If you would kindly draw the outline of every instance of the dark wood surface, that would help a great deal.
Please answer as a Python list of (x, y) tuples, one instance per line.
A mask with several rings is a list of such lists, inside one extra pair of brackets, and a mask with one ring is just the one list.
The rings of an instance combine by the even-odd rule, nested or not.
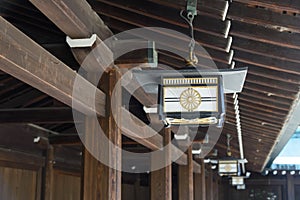
[[(74, 103), (75, 108), (84, 113), (94, 112), (88, 104), (90, 98), (92, 98), (91, 94), (84, 94), (76, 99), (72, 98), (73, 86), (76, 75), (83, 92), (86, 91), (93, 90), (94, 86), (76, 73), (37, 44), (1, 17), (0, 22), (1, 26), (0, 33), (2, 37), (1, 44), (1, 53), (2, 55), (0, 61), (2, 70), (27, 83), (49, 95), (54, 97), (72, 107), (72, 100), (77, 103)], [(105, 94), (98, 89), (96, 92), (96, 100), (99, 104), (96, 108), (96, 112), (100, 115), (104, 115), (105, 108), (104, 107), (104, 102)], [(19, 55), (23, 55), (23, 59), (20, 59)], [(20, 44), (23, 48), (20, 48)]]
[[(195, 30), (196, 40), (206, 47), (219, 68), (223, 69), (229, 68), (227, 51), (234, 50), (235, 67), (249, 66), (249, 70), (244, 89), (239, 98), (243, 133), (250, 144), (245, 144), (245, 157), (254, 157), (247, 166), (254, 171), (260, 171), (267, 156), (275, 143), (279, 132), (287, 116), (299, 87), (298, 54), (299, 46), (298, 19), (299, 7), (296, 1), (286, 1), (274, 2), (267, 0), (258, 0), (248, 1), (240, 0), (231, 4), (227, 13), (225, 9), (227, 2), (219, 1), (210, 2), (204, 1), (199, 3), (200, 14), (196, 17)], [(25, 34), (59, 58), (62, 62), (66, 63), (74, 70), (78, 69), (78, 65), (73, 67), (74, 59), (65, 43), (65, 36), (76, 37), (88, 37), (95, 32), (103, 35), (99, 39), (112, 35), (93, 13), (86, 2), (81, 4), (76, 1), (72, 6), (68, 1), (65, 8), (61, 2), (56, 4), (52, 1), (31, 1), (42, 10), (45, 15), (49, 15), (50, 20), (28, 2), (20, 0), (1, 1), (1, 15)], [(106, 9), (98, 13), (104, 22), (115, 32), (127, 30), (131, 28), (152, 25), (170, 28), (188, 34), (188, 30), (183, 20), (177, 19), (180, 9), (185, 7), (185, 1), (175, 3), (156, 1), (138, 3), (129, 1), (121, 2), (115, 0), (111, 2), (106, 1), (100, 2), (89, 1), (95, 9), (97, 4), (105, 4)], [(2, 72), (0, 76), (0, 106), (5, 109), (10, 108), (53, 106), (53, 98), (41, 92), (33, 91), (31, 87)], [(184, 60), (166, 52), (159, 51), (159, 60), (178, 69), (184, 67)], [(232, 101), (228, 99), (227, 108), (227, 116), (224, 131), (229, 131), (232, 135), (236, 134), (233, 124), (235, 120)], [(42, 127), (46, 127), (57, 132), (75, 132), (71, 124), (41, 124)], [(229, 34), (226, 40), (222, 31), (226, 25), (227, 19), (223, 22), (220, 17), (225, 14), (232, 19)], [(223, 152), (227, 147), (223, 144), (225, 135), (222, 134), (218, 144), (219, 152)], [(166, 14), (157, 13), (161, 8), (165, 8), (171, 12)], [(76, 56), (78, 60), (83, 59), (86, 54), (81, 52)], [(182, 47), (175, 46), (182, 52), (186, 51), (186, 46)], [(234, 137), (233, 143), (238, 148), (237, 137)], [(78, 6), (88, 13), (80, 13)], [(230, 36), (233, 40), (232, 45), (228, 45)], [(253, 143), (260, 140), (264, 145)], [(89, 62), (97, 65), (95, 60)], [(234, 155), (239, 156), (236, 149)], [(201, 60), (208, 59), (200, 56)], [(138, 96), (142, 96), (142, 91)], [(65, 102), (65, 98), (60, 100)], [(203, 25), (208, 24), (206, 28)]]
[(45, 124), (50, 123), (54, 124), (67, 123), (73, 123), (74, 121), (72, 111), (72, 109), (68, 107), (54, 107), (48, 108), (45, 107), (41, 108), (32, 108), (14, 109), (16, 108), (8, 109), (0, 109), (0, 123), (6, 124), (9, 123), (17, 124), (24, 123)]
[[(170, 164), (163, 168), (158, 170), (154, 171), (151, 172), (151, 200), (155, 200), (159, 199), (166, 200), (172, 200), (172, 164)], [(164, 141), (164, 146), (169, 145), (171, 141), (171, 129), (169, 128), (165, 128), (164, 131), (164, 137), (163, 135)], [(171, 161), (171, 157), (172, 152), (170, 148), (165, 150), (165, 162), (167, 163)], [(159, 162), (153, 158), (152, 158), (151, 162)]]
[(179, 166), (178, 177), (179, 177), (178, 182), (179, 186), (178, 190), (179, 200), (183, 200), (188, 199), (193, 200), (194, 198), (194, 181), (193, 174), (192, 155), (192, 147), (189, 147), (187, 151), (188, 161), (187, 165), (185, 165)]

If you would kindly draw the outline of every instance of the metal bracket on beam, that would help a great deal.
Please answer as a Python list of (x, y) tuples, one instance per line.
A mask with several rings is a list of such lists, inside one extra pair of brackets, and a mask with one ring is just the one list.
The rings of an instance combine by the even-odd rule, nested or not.
[(198, 155), (202, 152), (202, 148), (201, 143), (193, 143), (192, 146), (192, 154), (197, 154)]
[(187, 5), (186, 9), (188, 14), (189, 19), (190, 17), (193, 18), (197, 15), (197, 0), (187, 0)]
[(149, 107), (143, 106), (143, 111), (144, 109), (145, 113), (150, 113), (148, 114), (153, 113), (157, 113), (157, 107)]
[(158, 62), (158, 54), (155, 48), (155, 42), (153, 41), (148, 41), (148, 63), (149, 63), (151, 67), (156, 68), (157, 68)]
[(72, 39), (68, 36), (66, 37), (66, 41), (71, 48), (88, 47), (90, 47), (95, 43), (97, 36), (98, 35), (94, 34), (89, 38), (76, 39)]
[(188, 138), (188, 134), (187, 133), (185, 134), (174, 134), (174, 138), (177, 140), (186, 140)]

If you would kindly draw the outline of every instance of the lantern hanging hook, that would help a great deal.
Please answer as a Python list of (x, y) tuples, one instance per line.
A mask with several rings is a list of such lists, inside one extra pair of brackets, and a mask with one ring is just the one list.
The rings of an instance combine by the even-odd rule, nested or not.
[(231, 150), (230, 141), (232, 140), (232, 136), (229, 134), (227, 134), (227, 156), (231, 156), (232, 155)]
[(196, 56), (194, 51), (195, 47), (194, 30), (193, 22), (194, 18), (197, 14), (197, 10), (196, 8), (197, 4), (197, 0), (188, 0), (187, 3), (187, 7), (186, 9), (187, 11), (187, 15), (186, 18), (183, 14), (184, 10), (181, 10), (180, 15), (188, 24), (190, 29), (190, 33), (191, 39), (189, 45), (189, 56), (187, 59), (187, 65), (192, 66), (196, 66), (198, 62), (198, 60)]

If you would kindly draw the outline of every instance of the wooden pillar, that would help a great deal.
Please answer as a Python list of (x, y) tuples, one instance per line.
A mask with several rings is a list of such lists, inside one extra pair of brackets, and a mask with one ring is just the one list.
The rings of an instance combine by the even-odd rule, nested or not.
[(213, 181), (213, 177), (212, 170), (210, 169), (207, 170), (207, 174), (206, 179), (207, 177), (206, 185), (207, 191), (206, 189), (207, 199), (213, 199), (214, 195)]
[(219, 198), (219, 178), (217, 174), (212, 170), (213, 176), (213, 185), (214, 183), (213, 188), (214, 195), (213, 199), (218, 200)]
[(201, 159), (201, 174), (199, 173), (194, 173), (194, 199), (197, 200), (206, 200), (206, 178), (205, 180), (206, 173), (204, 159)]
[(295, 192), (294, 177), (292, 175), (288, 174), (287, 175), (287, 188), (288, 196), (288, 200), (295, 200)]
[[(172, 164), (168, 165), (164, 168), (151, 172), (151, 200), (155, 200), (159, 199), (164, 200), (172, 200)], [(165, 146), (171, 143), (171, 128), (165, 128), (164, 131), (164, 146)], [(166, 148), (165, 155), (165, 159), (164, 159), (166, 163), (170, 163), (171, 157), (171, 153), (170, 148)], [(152, 162), (155, 162), (155, 158), (152, 158)]]
[(205, 166), (204, 159), (202, 159), (201, 164), (201, 174), (202, 172), (201, 176), (202, 190), (201, 188), (202, 194), (202, 200), (206, 200), (206, 170)]
[(197, 200), (202, 200), (202, 182), (201, 178), (202, 174), (202, 170), (200, 175), (200, 173), (194, 173), (194, 199)]
[(46, 155), (46, 164), (44, 172), (43, 185), (44, 189), (43, 190), (44, 198), (42, 199), (47, 200), (54, 200), (53, 197), (53, 177), (54, 179), (53, 173), (54, 155), (54, 150), (53, 146), (50, 145), (47, 150)]
[[(107, 155), (107, 162), (114, 168), (111, 168), (95, 159), (85, 148), (84, 152), (83, 161), (82, 192), (81, 196), (83, 200), (121, 200), (121, 152), (115, 148), (111, 148), (104, 140), (95, 140), (97, 132), (99, 131), (97, 127), (99, 122), (106, 136), (113, 144), (121, 149), (122, 148), (121, 131), (118, 127), (117, 120), (120, 120), (121, 102), (121, 86), (116, 84), (120, 77), (120, 71), (116, 68), (112, 68), (106, 75), (102, 85), (106, 85), (107, 87), (102, 89), (106, 92), (106, 117), (100, 118), (97, 120), (86, 117), (85, 127), (86, 135), (86, 143), (92, 145), (92, 149), (98, 154)], [(111, 105), (113, 90), (115, 90), (114, 103)]]
[(140, 183), (140, 176), (138, 176), (138, 177), (134, 184), (134, 199), (138, 200), (140, 196), (140, 186), (141, 188)]
[(179, 178), (178, 182), (179, 186), (179, 200), (193, 200), (194, 198), (194, 193), (193, 189), (194, 185), (193, 181), (193, 162), (192, 151), (192, 147), (190, 146), (187, 151), (187, 160), (188, 164), (186, 165), (180, 165), (178, 169), (179, 169)]

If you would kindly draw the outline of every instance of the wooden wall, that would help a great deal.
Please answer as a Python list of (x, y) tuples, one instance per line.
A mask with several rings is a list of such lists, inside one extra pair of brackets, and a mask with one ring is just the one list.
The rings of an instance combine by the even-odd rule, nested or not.
[(220, 192), (221, 196), (220, 200), (224, 200), (229, 199), (233, 200), (246, 199), (264, 200), (269, 198), (272, 199), (272, 197), (276, 196), (275, 200), (296, 200), (300, 199), (300, 176), (298, 175), (293, 176), (289, 175), (280, 175), (274, 176), (272, 175), (264, 176), (257, 174), (253, 174), (250, 179), (246, 180), (246, 190), (237, 190), (233, 187), (229, 185), (228, 181), (224, 179), (221, 185), (222, 188)]
[(0, 199), (3, 200), (34, 200), (41, 199), (38, 197), (39, 193), (37, 190), (38, 180), (39, 177), (37, 172), (31, 170), (17, 169), (5, 167), (0, 167)]
[[(75, 156), (73, 156), (74, 152), (65, 149), (61, 147), (55, 147), (54, 152), (53, 159), (47, 161), (47, 149), (45, 149), (45, 145), (35, 144), (33, 140), (37, 133), (21, 126), (14, 126), (0, 125), (0, 200), (39, 200), (43, 199), (60, 200), (80, 200), (80, 165), (77, 165), (81, 160)], [(51, 198), (46, 197), (45, 186), (47, 182), (46, 171), (46, 165), (50, 163), (53, 165), (53, 183), (50, 189), (52, 196)], [(72, 160), (62, 156), (62, 155), (73, 158), (76, 157), (76, 162)]]
[(70, 175), (66, 174), (56, 171), (54, 171), (54, 175), (53, 194), (54, 200), (79, 200), (80, 198), (80, 186), (81, 182), (80, 177)]
[(150, 188), (146, 186), (140, 186), (129, 184), (122, 184), (122, 200), (150, 200)]

